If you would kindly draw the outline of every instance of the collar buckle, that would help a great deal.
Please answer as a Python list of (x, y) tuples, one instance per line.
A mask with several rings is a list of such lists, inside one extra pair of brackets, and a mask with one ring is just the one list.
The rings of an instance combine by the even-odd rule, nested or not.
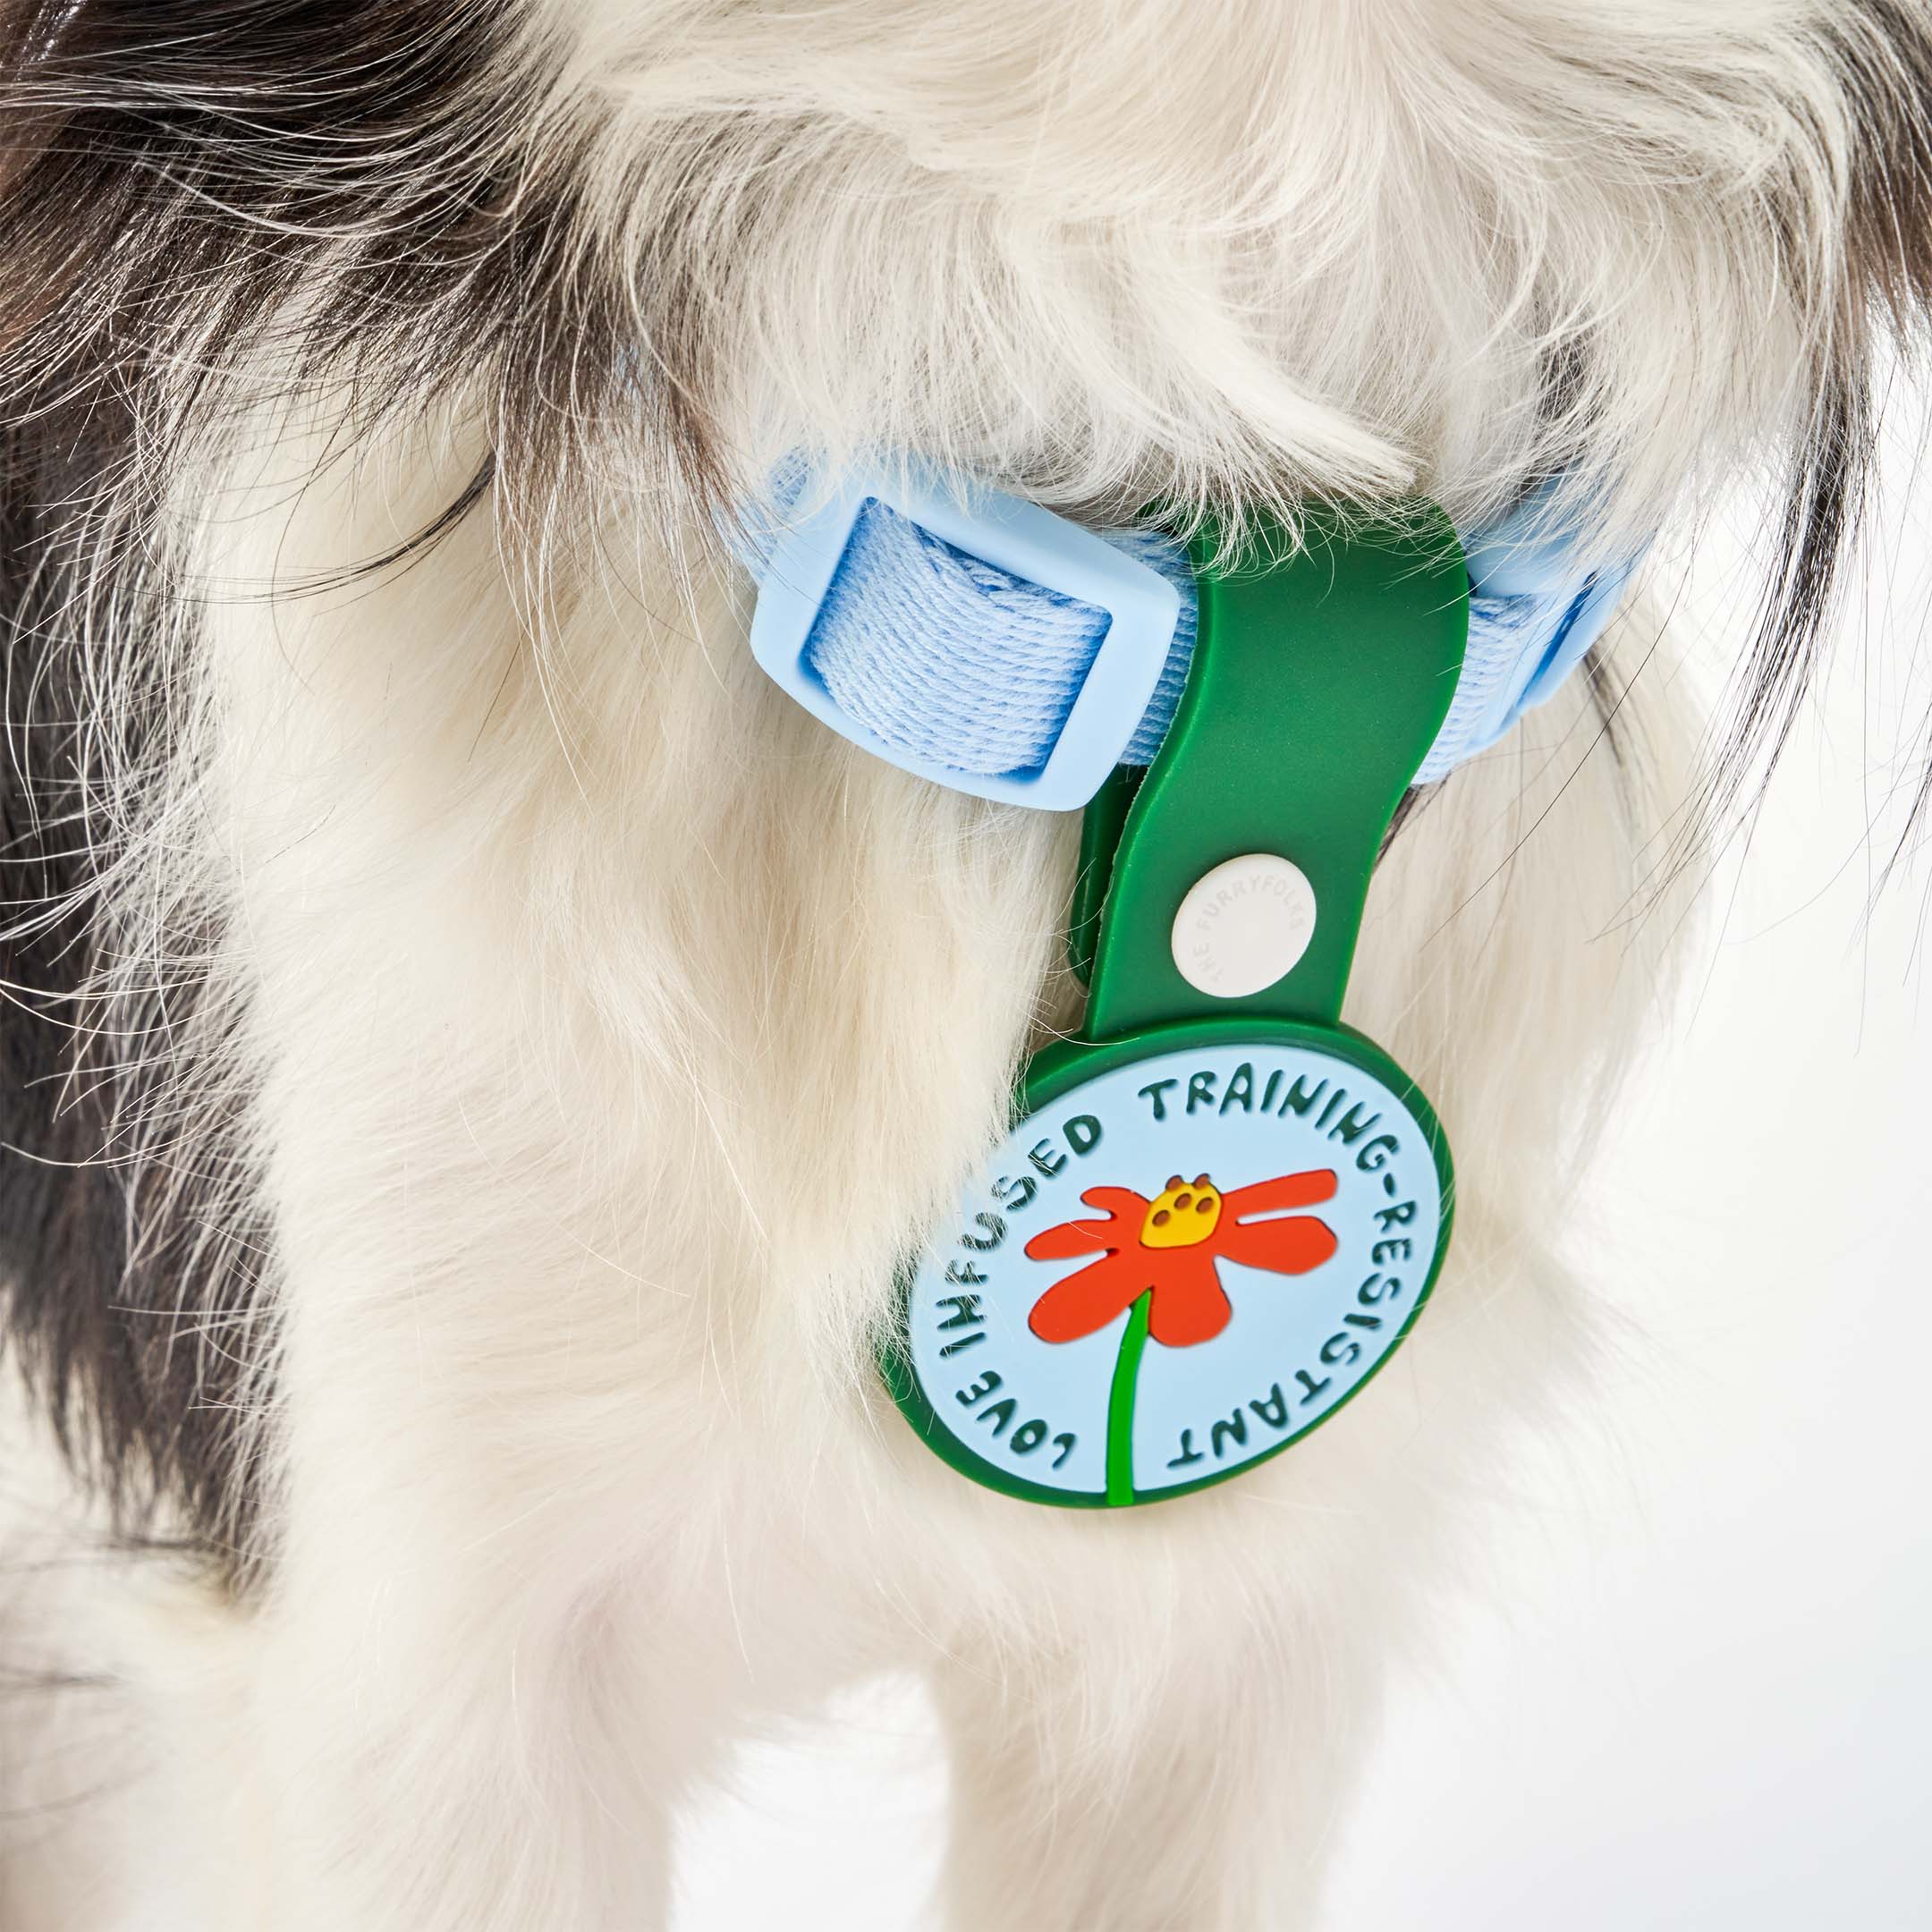
[[(846, 470), (835, 495), (781, 530), (764, 566), (750, 636), (753, 653), (767, 674), (813, 716), (850, 741), (904, 771), (970, 795), (1047, 810), (1078, 809), (1096, 795), (1122, 758), (1154, 695), (1181, 617), (1180, 592), (1165, 576), (1093, 533), (1034, 504), (981, 486), (951, 484), (920, 465), (898, 472), (858, 469)], [(817, 665), (814, 638), (833, 588), (855, 560), (861, 517), (874, 504), (882, 505), (945, 544), (1018, 579), (1105, 612), (1106, 630), (1044, 760), (1022, 769), (991, 774), (961, 769), (935, 756), (888, 741), (840, 702)], [(1007, 686), (1027, 677), (1027, 650), (1015, 638), (979, 700), (989, 707), (1002, 704)]]

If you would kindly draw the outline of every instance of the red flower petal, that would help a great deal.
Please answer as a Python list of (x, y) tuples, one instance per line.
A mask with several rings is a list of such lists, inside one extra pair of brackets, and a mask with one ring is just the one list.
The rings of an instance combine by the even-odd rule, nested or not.
[(1314, 1216), (1301, 1216), (1275, 1220), (1222, 1226), (1212, 1245), (1235, 1263), (1284, 1274), (1301, 1274), (1320, 1266), (1333, 1257), (1338, 1249), (1338, 1239), (1324, 1222)]
[(1026, 1243), (1023, 1252), (1029, 1258), (1039, 1261), (1063, 1259), (1096, 1251), (1112, 1251), (1118, 1244), (1113, 1237), (1112, 1222), (1065, 1222), (1039, 1232)]
[(1284, 1175), (1229, 1192), (1224, 1196), (1225, 1213), (1237, 1221), (1254, 1216), (1309, 1207), (1333, 1199), (1338, 1189), (1337, 1175), (1331, 1170), (1316, 1170)]
[(1057, 1343), (1079, 1340), (1103, 1328), (1128, 1308), (1149, 1284), (1143, 1263), (1145, 1258), (1131, 1250), (1125, 1253), (1113, 1252), (1062, 1279), (1039, 1297), (1028, 1316), (1028, 1326), (1042, 1341)]
[(1029, 1258), (1038, 1260), (1062, 1259), (1097, 1250), (1110, 1251), (1131, 1245), (1138, 1238), (1140, 1222), (1148, 1204), (1146, 1198), (1131, 1190), (1096, 1186), (1080, 1196), (1085, 1204), (1107, 1210), (1104, 1217), (1065, 1222), (1042, 1231), (1027, 1242), (1024, 1251)]
[(1149, 1312), (1149, 1336), (1167, 1347), (1188, 1347), (1211, 1339), (1224, 1329), (1232, 1317), (1232, 1306), (1218, 1280), (1209, 1243), (1199, 1247), (1148, 1251), (1142, 1259), (1158, 1266)]
[(1085, 1191), (1080, 1198), (1089, 1206), (1105, 1209), (1109, 1216), (1125, 1223), (1129, 1239), (1138, 1239), (1140, 1217), (1150, 1205), (1148, 1198), (1133, 1190), (1108, 1185), (1097, 1185)]

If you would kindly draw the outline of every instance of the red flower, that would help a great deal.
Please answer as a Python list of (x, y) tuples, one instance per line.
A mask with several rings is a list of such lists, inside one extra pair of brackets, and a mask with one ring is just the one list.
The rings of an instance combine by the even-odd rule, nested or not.
[(1151, 1290), (1148, 1334), (1165, 1346), (1184, 1347), (1210, 1340), (1226, 1326), (1233, 1311), (1215, 1267), (1218, 1258), (1283, 1274), (1303, 1274), (1326, 1262), (1337, 1250), (1338, 1240), (1324, 1222), (1311, 1216), (1284, 1214), (1332, 1199), (1338, 1189), (1335, 1172), (1321, 1169), (1278, 1177), (1222, 1195), (1205, 1174), (1190, 1185), (1175, 1175), (1152, 1201), (1130, 1189), (1097, 1185), (1080, 1198), (1105, 1216), (1056, 1224), (1034, 1236), (1023, 1251), (1033, 1260), (1063, 1259), (1097, 1251), (1101, 1258), (1056, 1282), (1034, 1303), (1028, 1326), (1043, 1341), (1065, 1343), (1096, 1333)]

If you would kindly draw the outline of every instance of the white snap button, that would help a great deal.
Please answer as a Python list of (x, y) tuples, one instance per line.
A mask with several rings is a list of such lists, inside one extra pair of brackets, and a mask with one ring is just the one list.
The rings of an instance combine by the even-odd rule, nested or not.
[(1301, 960), (1312, 937), (1318, 912), (1314, 890), (1305, 875), (1291, 861), (1275, 854), (1257, 852), (1232, 858), (1202, 875), (1183, 898), (1173, 925), (1171, 945), (1175, 966), (1191, 986), (1215, 997), (1235, 998), (1258, 992), (1283, 978)]

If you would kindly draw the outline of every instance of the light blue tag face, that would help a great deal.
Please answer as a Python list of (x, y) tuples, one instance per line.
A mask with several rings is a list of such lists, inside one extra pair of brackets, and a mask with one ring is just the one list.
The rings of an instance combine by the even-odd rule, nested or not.
[(1083, 1505), (1155, 1501), (1228, 1477), (1280, 1450), (1335, 1411), (1385, 1360), (1420, 1309), (1446, 1232), (1442, 1175), (1432, 1139), (1409, 1101), (1357, 1060), (1309, 1043), (1257, 1039), (1180, 1046), (1104, 1071), (1059, 1094), (1015, 1127), (968, 1191), (955, 1226), (919, 1259), (908, 1285), (904, 1405), (934, 1449), (979, 1482), (1032, 1500)]

